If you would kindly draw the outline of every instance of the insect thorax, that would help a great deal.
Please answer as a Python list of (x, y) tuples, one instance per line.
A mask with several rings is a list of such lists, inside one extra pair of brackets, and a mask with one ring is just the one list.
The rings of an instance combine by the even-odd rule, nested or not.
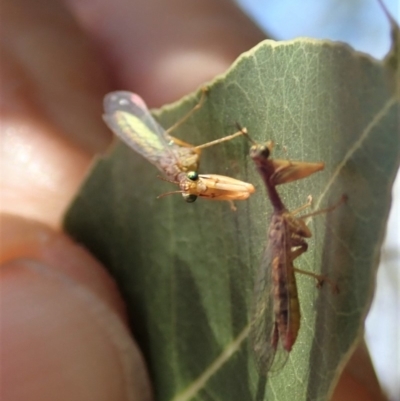
[(193, 194), (199, 196), (207, 190), (207, 187), (201, 179), (199, 179), (195, 181), (189, 179), (186, 174), (182, 175), (184, 173), (181, 173), (179, 180), (179, 184), (180, 188), (184, 193), (189, 194)]
[(287, 234), (287, 223), (284, 217), (281, 213), (274, 213), (272, 217), (269, 229), (269, 240), (272, 246), (280, 248), (285, 244), (285, 237)]
[(179, 164), (181, 171), (187, 172), (188, 171), (198, 171), (199, 163), (199, 154), (195, 152), (190, 148), (182, 147), (180, 147), (174, 151), (177, 153)]
[(284, 213), (284, 217), (287, 227), (287, 229), (292, 233), (298, 235), (302, 237), (309, 238), (311, 237), (311, 233), (310, 230), (305, 223), (301, 218), (294, 217), (290, 212), (286, 212)]

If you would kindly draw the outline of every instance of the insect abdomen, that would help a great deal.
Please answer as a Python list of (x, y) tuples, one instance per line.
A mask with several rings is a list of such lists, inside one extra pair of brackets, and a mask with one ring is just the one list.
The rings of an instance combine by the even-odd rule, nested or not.
[(296, 283), (292, 266), (281, 266), (277, 269), (273, 268), (274, 294), (274, 309), (275, 317), (280, 338), (284, 349), (289, 352), (291, 351), (292, 347), (296, 340), (300, 325), (300, 311)]
[(289, 313), (288, 311), (289, 318), (286, 325), (280, 329), (283, 346), (289, 353), (291, 351), (292, 347), (296, 340), (300, 326), (300, 310), (296, 282), (294, 274), (293, 265), (287, 272), (288, 276), (287, 284), (288, 288), (289, 302)]

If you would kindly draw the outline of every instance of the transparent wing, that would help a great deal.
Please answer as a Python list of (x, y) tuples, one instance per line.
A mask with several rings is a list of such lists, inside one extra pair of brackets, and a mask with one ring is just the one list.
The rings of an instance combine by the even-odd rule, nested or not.
[(111, 130), (124, 142), (129, 146), (163, 171), (162, 165), (167, 159), (176, 160), (176, 157), (169, 147), (168, 143), (170, 138), (165, 131), (154, 119), (151, 115), (144, 101), (137, 95), (133, 93), (124, 91), (118, 91), (107, 94), (104, 99), (104, 108), (105, 112), (103, 119)]
[(269, 240), (263, 255), (261, 265), (257, 273), (255, 282), (252, 317), (252, 327), (250, 336), (256, 362), (259, 370), (261, 374), (267, 374), (271, 367), (275, 357), (277, 343), (273, 299), (272, 276), (271, 268), (272, 262), (272, 246)]
[[(279, 268), (279, 266), (286, 266), (286, 244), (287, 236), (284, 228), (284, 224), (280, 224), (281, 230), (277, 229), (273, 216), (268, 235), (268, 243), (263, 255), (262, 262), (257, 275), (255, 283), (254, 293), (252, 327), (251, 334), (251, 340), (256, 362), (260, 373), (265, 374), (273, 372), (277, 372), (285, 365), (289, 354), (283, 347), (276, 320), (274, 307), (282, 306), (282, 299), (274, 299), (274, 297), (280, 297), (279, 291), (275, 291), (273, 277), (273, 269)], [(288, 294), (282, 297), (284, 302), (289, 299)]]

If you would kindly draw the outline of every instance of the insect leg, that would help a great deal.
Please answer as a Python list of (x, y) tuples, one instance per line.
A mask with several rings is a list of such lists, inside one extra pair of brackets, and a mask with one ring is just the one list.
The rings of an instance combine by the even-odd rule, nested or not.
[[(170, 137), (174, 143), (180, 146), (190, 148), (194, 148), (194, 146), (193, 145), (182, 140), (172, 136)], [(199, 151), (198, 153), (200, 153)]]
[(348, 200), (348, 196), (345, 194), (343, 194), (339, 200), (338, 202), (337, 202), (333, 205), (324, 209), (317, 210), (302, 216), (298, 218), (302, 220), (306, 218), (315, 216), (321, 214), (325, 214), (330, 212), (334, 210), (338, 207), (343, 203), (344, 203)]
[(204, 87), (200, 90), (202, 91), (200, 99), (198, 103), (185, 115), (169, 128), (166, 131), (167, 134), (169, 134), (175, 129), (183, 123), (195, 112), (201, 108), (204, 102), (206, 94), (208, 90), (208, 87)]
[(235, 134), (228, 135), (224, 137), (217, 139), (213, 141), (208, 142), (204, 144), (196, 146), (193, 148), (195, 151), (209, 147), (213, 146), (220, 143), (227, 141), (229, 141), (239, 136), (243, 135), (243, 131), (241, 130), (234, 133)]
[[(302, 254), (307, 251), (308, 245), (304, 238), (296, 234), (292, 234), (291, 241), (292, 247), (296, 248), (290, 252), (290, 256), (292, 261), (293, 261)], [(339, 291), (337, 284), (328, 277), (324, 275), (321, 275), (293, 267), (294, 271), (298, 273), (306, 275), (314, 278), (317, 282), (317, 288), (321, 288), (326, 281), (331, 286), (334, 293), (338, 293)]]
[(294, 271), (298, 273), (306, 275), (310, 277), (313, 277), (317, 282), (317, 288), (321, 288), (325, 282), (329, 284), (331, 287), (333, 293), (337, 294), (341, 291), (340, 290), (336, 282), (332, 280), (328, 277), (324, 275), (320, 275), (294, 267)]
[(292, 249), (290, 253), (291, 259), (293, 261), (308, 250), (308, 245), (306, 241), (300, 236), (292, 235), (291, 240)]
[(237, 210), (237, 208), (232, 200), (227, 200), (228, 204), (229, 203), (231, 211), (236, 212)]
[(312, 197), (310, 194), (307, 199), (307, 203), (290, 212), (290, 214), (294, 216), (312, 205)]

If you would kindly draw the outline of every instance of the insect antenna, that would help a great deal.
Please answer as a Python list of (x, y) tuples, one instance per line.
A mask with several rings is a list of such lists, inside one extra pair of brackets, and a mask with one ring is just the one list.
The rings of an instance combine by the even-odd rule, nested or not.
[[(181, 193), (185, 192), (181, 190), (176, 190), (174, 191), (170, 191), (162, 194), (156, 197), (158, 198), (155, 199), (159, 199), (165, 197), (165, 196), (177, 193)], [(178, 184), (179, 186), (179, 182), (174, 180), (171, 180), (167, 178), (161, 176), (157, 176), (157, 178), (163, 181), (174, 184)]]
[(182, 193), (185, 191), (179, 190), (175, 190), (177, 191), (172, 191), (164, 193), (158, 196), (157, 195), (157, 199), (159, 199), (172, 194)]

